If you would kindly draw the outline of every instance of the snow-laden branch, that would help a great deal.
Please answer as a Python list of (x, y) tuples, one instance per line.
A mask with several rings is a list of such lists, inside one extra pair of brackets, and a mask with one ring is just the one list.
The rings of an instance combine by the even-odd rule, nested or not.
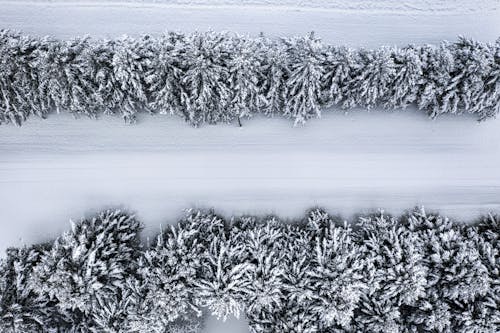
[(499, 247), (500, 216), (488, 216), (465, 225), (418, 209), (399, 217), (392, 217), (382, 212), (358, 217), (352, 225), (317, 209), (309, 212), (304, 220), (283, 222), (277, 218), (235, 217), (227, 220), (208, 211), (190, 211), (184, 219), (162, 231), (151, 244), (141, 245), (139, 240), (140, 224), (134, 217), (119, 211), (105, 211), (92, 218), (83, 220), (52, 243), (8, 250), (6, 259), (0, 263), (0, 332), (197, 332), (200, 326), (196, 316), (204, 307), (223, 320), (230, 315), (245, 315), (253, 332), (496, 332), (499, 319)]
[(133, 121), (138, 112), (176, 114), (193, 124), (228, 122), (258, 114), (280, 115), (293, 119), (297, 125), (312, 117), (319, 117), (323, 109), (332, 106), (343, 109), (380, 107), (390, 109), (403, 109), (412, 104), (434, 117), (446, 113), (471, 113), (483, 120), (500, 112), (500, 40), (491, 44), (460, 38), (454, 43), (444, 42), (440, 45), (409, 46), (401, 48), (382, 48), (375, 50), (355, 49), (339, 46), (326, 45), (313, 35), (276, 40), (263, 37), (255, 38), (233, 34), (212, 32), (187, 34), (169, 33), (161, 36), (125, 37), (113, 40), (95, 40), (88, 38), (79, 38), (67, 41), (29, 36), (5, 30), (0, 32), (0, 123), (13, 123), (20, 124), (33, 114), (43, 117), (55, 111), (95, 117), (103, 113), (120, 114), (128, 121)]

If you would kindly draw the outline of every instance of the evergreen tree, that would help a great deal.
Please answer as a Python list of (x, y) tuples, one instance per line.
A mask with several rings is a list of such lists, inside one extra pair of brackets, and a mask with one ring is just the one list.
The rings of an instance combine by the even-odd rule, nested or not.
[(496, 42), (496, 43), (488, 48), (492, 53), (492, 62), (490, 71), (484, 79), (484, 83), (483, 92), (479, 95), (475, 101), (476, 104), (466, 105), (466, 107), (470, 106), (473, 109), (469, 112), (477, 112), (482, 120), (498, 115), (500, 111), (500, 37)]
[(340, 47), (328, 46), (326, 50), (325, 69), (324, 75), (322, 81), (322, 103), (328, 106), (333, 104), (337, 104), (346, 109), (356, 106), (356, 101), (351, 90), (349, 85), (352, 80), (358, 65), (359, 60), (355, 51), (345, 47)]
[(312, 309), (321, 321), (322, 328), (342, 328), (349, 329), (356, 309), (361, 298), (365, 294), (367, 287), (363, 272), (368, 266), (363, 257), (363, 251), (352, 239), (352, 230), (346, 226), (336, 226), (333, 220), (324, 211), (316, 210), (309, 213), (308, 227), (314, 231), (311, 241), (314, 248), (314, 253), (312, 257), (312, 265), (307, 274), (310, 286), (315, 292), (312, 298)]
[(267, 51), (262, 44), (258, 44), (253, 40), (239, 36), (235, 36), (232, 40), (235, 44), (230, 47), (233, 51), (230, 59), (227, 64), (229, 73), (228, 84), (230, 99), (228, 106), (228, 111), (232, 116), (237, 117), (240, 123), (240, 118), (249, 117), (260, 110), (265, 105), (265, 100), (260, 89), (259, 85), (262, 81), (262, 73), (263, 60)]
[(210, 310), (211, 314), (224, 321), (231, 315), (239, 318), (240, 314), (244, 309), (244, 304), (247, 294), (249, 294), (249, 280), (246, 276), (251, 268), (249, 263), (238, 263), (235, 259), (240, 256), (239, 252), (243, 250), (241, 245), (233, 244), (229, 244), (223, 239), (219, 237), (214, 237), (211, 242), (209, 247), (201, 258), (202, 262), (198, 278), (195, 282), (194, 292), (198, 305), (206, 307)]
[(31, 287), (29, 282), (32, 277), (33, 268), (40, 261), (40, 257), (46, 246), (34, 246), (29, 248), (25, 247), (21, 248), (10, 248), (7, 252), (7, 257), (0, 267), (0, 331), (6, 333), (43, 332), (47, 332), (58, 327), (57, 314), (53, 306), (48, 300), (40, 296), (35, 289)]
[(321, 82), (324, 71), (324, 48), (320, 40), (311, 33), (308, 38), (294, 38), (283, 41), (287, 48), (287, 54), (289, 58), (287, 64), (289, 67), (289, 76), (286, 82), (288, 88), (285, 103), (284, 115), (294, 118), (295, 124), (303, 124), (308, 119), (314, 116), (320, 117)]
[[(497, 72), (500, 67), (495, 62), (495, 53), (492, 45), (480, 43), (460, 36), (459, 41), (451, 45), (457, 64), (456, 74), (453, 80), (457, 82), (456, 88), (451, 93), (459, 99), (458, 107), (460, 111), (467, 110), (468, 112), (481, 114), (481, 110), (485, 110), (484, 113), (488, 113), (492, 105), (487, 101), (491, 98), (490, 94), (495, 94), (489, 86), (491, 82), (490, 76), (496, 68)], [(499, 102), (498, 92), (497, 88), (496, 95), (497, 93), (496, 102)], [(457, 110), (452, 110), (452, 112), (460, 112)], [(498, 82), (498, 72), (496, 80)]]
[(161, 232), (152, 247), (140, 249), (138, 237), (139, 224), (133, 217), (118, 211), (105, 211), (94, 218), (84, 220), (51, 244), (8, 250), (5, 260), (0, 260), (0, 331), (9, 333), (60, 332), (158, 333), (173, 332), (193, 333), (201, 330), (200, 310), (204, 307), (221, 319), (245, 312), (251, 332), (314, 332), (329, 333), (352, 332), (496, 332), (500, 318), (499, 305), (499, 216), (490, 215), (470, 224), (463, 224), (417, 209), (399, 218), (382, 213), (359, 217), (359, 223), (352, 226), (316, 208), (307, 214), (305, 221), (285, 221), (272, 217), (261, 219), (249, 216), (226, 220), (209, 211), (192, 210), (177, 224)]
[(139, 279), (141, 286), (137, 301), (138, 307), (136, 311), (132, 325), (132, 330), (140, 332), (149, 331), (163, 333), (175, 322), (188, 320), (197, 314), (201, 316), (201, 310), (194, 304), (193, 293), (193, 288), (195, 284), (197, 271), (201, 269), (200, 257), (203, 253), (203, 247), (198, 243), (199, 233), (194, 229), (170, 227), (158, 236), (155, 246), (145, 251), (139, 261)]
[(228, 71), (226, 64), (230, 56), (231, 50), (226, 47), (227, 41), (230, 37), (224, 34), (217, 34), (213, 32), (203, 34), (201, 33), (194, 33), (186, 38), (186, 46), (185, 57), (183, 57), (183, 67), (186, 68), (182, 76), (181, 83), (182, 83), (181, 104), (188, 116), (187, 120), (194, 125), (198, 125), (205, 122), (210, 123), (225, 122), (229, 121), (234, 117), (227, 112), (227, 107), (230, 98), (229, 93), (229, 89), (227, 85)]
[(263, 39), (264, 48), (267, 50), (265, 59), (261, 68), (263, 77), (260, 89), (264, 103), (261, 112), (269, 116), (277, 115), (281, 115), (285, 107), (285, 102), (287, 99), (287, 87), (286, 82), (289, 76), (289, 68), (288, 59), (285, 48), (281, 42), (273, 41), (261, 37), (261, 41)]
[(127, 37), (117, 40), (114, 46), (113, 66), (114, 76), (118, 85), (123, 93), (120, 100), (120, 107), (122, 115), (126, 121), (135, 121), (135, 115), (138, 111), (145, 110), (149, 111), (148, 106), (148, 94), (147, 73), (151, 71), (152, 63), (152, 59), (156, 58), (158, 55), (153, 52), (150, 37), (146, 35), (138, 39)]
[(398, 332), (404, 329), (405, 318), (420, 299), (424, 298), (427, 284), (427, 268), (424, 262), (424, 256), (416, 235), (403, 225), (395, 218), (381, 214), (360, 218), (361, 231), (358, 236), (365, 246), (366, 252), (364, 256), (367, 261), (369, 274), (366, 280), (370, 287), (367, 293), (363, 295), (358, 315), (355, 319), (356, 325), (360, 331), (383, 332)]
[[(119, 211), (106, 211), (91, 219), (83, 220), (77, 224), (73, 224), (71, 231), (66, 233), (55, 241), (53, 247), (42, 256), (39, 263), (34, 267), (32, 286), (43, 298), (55, 303), (59, 310), (73, 326), (79, 327), (78, 331), (115, 331), (110, 327), (99, 327), (101, 320), (96, 323), (95, 318), (106, 318), (106, 322), (111, 323), (122, 318), (122, 310), (117, 310), (112, 307), (119, 303), (126, 304), (126, 279), (135, 274), (138, 251), (138, 232), (141, 225), (132, 217)], [(119, 318), (109, 318), (110, 309), (115, 313), (121, 314)], [(109, 313), (105, 317), (103, 311)], [(116, 304), (109, 307), (110, 303)]]
[(285, 292), (283, 288), (284, 262), (284, 253), (283, 249), (286, 248), (286, 235), (280, 222), (274, 218), (267, 219), (264, 221), (257, 221), (251, 218), (243, 218), (231, 226), (232, 234), (234, 244), (242, 244), (244, 247), (238, 262), (249, 262), (248, 272), (245, 276), (248, 293), (245, 300), (246, 317), (252, 319), (257, 318), (262, 311), (271, 312), (282, 307), (285, 296)]
[(92, 97), (93, 86), (87, 75), (87, 57), (86, 53), (91, 49), (88, 37), (82, 39), (76, 39), (66, 42), (59, 42), (55, 40), (44, 39), (41, 48), (39, 48), (39, 56), (34, 64), (40, 69), (40, 75), (39, 90), (42, 100), (46, 102), (44, 106), (46, 113), (51, 112), (54, 108), (58, 113), (64, 111), (71, 112), (75, 114), (95, 114), (95, 108)]
[(99, 113), (110, 114), (121, 113), (122, 100), (125, 93), (122, 89), (121, 84), (117, 80), (114, 73), (113, 64), (114, 49), (115, 41), (103, 40), (94, 43), (92, 48), (83, 54), (85, 58), (86, 70), (85, 74), (91, 87), (90, 94), (92, 101), (92, 105), (85, 114), (95, 119)]
[(0, 124), (12, 122), (17, 125), (21, 125), (30, 115), (36, 115), (40, 117), (45, 117), (49, 111), (45, 106), (45, 102), (39, 91), (40, 75), (38, 67), (34, 65), (39, 56), (39, 49), (43, 41), (6, 30), (0, 30)]
[(185, 38), (182, 34), (169, 33), (153, 40), (152, 52), (155, 56), (150, 59), (151, 64), (148, 68), (145, 81), (148, 87), (149, 100), (149, 108), (163, 114), (181, 114), (188, 120), (188, 115), (181, 107), (181, 101), (182, 87), (179, 83), (182, 77), (184, 69), (181, 61), (185, 56)]
[(388, 50), (394, 64), (394, 75), (391, 84), (388, 86), (382, 102), (385, 108), (404, 108), (416, 102), (423, 74), (423, 66), (421, 58), (419, 56), (419, 49), (412, 45), (405, 47)]
[(453, 93), (456, 87), (458, 81), (453, 79), (455, 68), (455, 60), (453, 54), (450, 50), (449, 45), (444, 43), (438, 47), (428, 46), (421, 47), (421, 55), (423, 66), (423, 71), (427, 74), (422, 77), (422, 82), (417, 101), (419, 109), (425, 109), (433, 118), (444, 113), (450, 112), (450, 110), (457, 110), (459, 100)]
[[(394, 82), (395, 72), (395, 64), (390, 52), (388, 49), (383, 48), (375, 51), (361, 49), (358, 54), (358, 64), (349, 86), (351, 93), (354, 97), (355, 105), (365, 107), (369, 109), (381, 104), (387, 97)], [(353, 106), (350, 102), (348, 105)]]
[[(416, 309), (411, 316), (410, 322), (418, 329), (434, 332), (493, 332), (481, 328), (484, 317), (488, 312), (483, 301), (491, 287), (487, 267), (481, 262), (478, 250), (473, 240), (477, 238), (476, 230), (467, 226), (460, 227), (441, 217), (427, 214), (424, 210), (412, 212), (409, 218), (410, 228), (415, 231), (424, 250), (425, 263), (428, 269), (428, 280), (425, 290), (425, 297), (417, 303)], [(491, 328), (492, 321), (486, 319)]]

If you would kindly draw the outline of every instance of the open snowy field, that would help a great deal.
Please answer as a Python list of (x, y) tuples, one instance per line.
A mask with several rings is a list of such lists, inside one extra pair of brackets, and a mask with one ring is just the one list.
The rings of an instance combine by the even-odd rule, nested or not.
[(490, 210), (500, 210), (500, 119), (479, 123), (467, 117), (444, 117), (433, 121), (415, 112), (393, 113), (353, 111), (347, 115), (335, 111), (326, 113), (322, 119), (312, 120), (303, 127), (294, 128), (290, 120), (261, 118), (244, 121), (242, 129), (232, 125), (206, 126), (194, 129), (177, 118), (166, 116), (151, 116), (140, 118), (138, 124), (128, 125), (115, 116), (97, 120), (75, 119), (67, 115), (53, 115), (46, 120), (30, 119), (22, 127), (8, 126), (1, 127), (0, 156), (0, 197), (2, 202), (1, 221), (14, 221), (0, 234), (0, 245), (11, 245), (22, 237), (25, 242), (32, 243), (43, 235), (50, 237), (67, 228), (68, 217), (77, 218), (110, 205), (121, 205), (137, 213), (139, 218), (147, 223), (148, 232), (155, 232), (161, 223), (175, 220), (187, 207), (217, 207), (223, 213), (278, 214), (282, 216), (299, 216), (308, 208), (317, 205), (348, 216), (360, 209), (375, 209), (382, 207), (395, 213), (421, 204), (458, 218), (470, 218)]
[[(168, 30), (193, 31), (224, 30), (245, 34), (256, 35), (262, 32), (269, 36), (281, 36), (304, 35), (313, 30), (324, 42), (374, 48), (383, 45), (405, 45), (409, 43), (438, 43), (444, 39), (455, 40), (459, 34), (482, 41), (494, 41), (500, 34), (500, 6), (496, 0), (484, 0), (480, 1), (458, 0), (430, 1), (425, 0), (405, 1), (388, 0), (382, 1), (361, 0), (353, 1), (329, 1), (267, 0), (246, 1), (249, 5), (235, 6), (238, 1), (222, 0), (216, 2), (233, 4), (224, 6), (208, 6), (209, 1), (168, 1), (85, 1), (81, 2), (65, 1), (43, 1), (28, 2), (22, 1), (1, 1), (0, 21), (3, 28), (10, 28), (37, 35), (50, 35), (61, 38), (69, 38), (88, 34), (97, 37), (114, 37), (124, 35), (158, 34)], [(182, 5), (183, 2), (193, 2), (193, 5)]]
[[(469, 117), (447, 117), (431, 120), (411, 110), (402, 112), (352, 111), (346, 115), (335, 110), (325, 112), (323, 118), (294, 129), (292, 121), (260, 118), (244, 121), (242, 129), (232, 125), (205, 126), (195, 129), (175, 118), (165, 116), (141, 117), (136, 125), (126, 125), (119, 118), (107, 117), (97, 120), (75, 119), (67, 115), (52, 115), (46, 120), (32, 118), (19, 128), (12, 125), (0, 126), (0, 224), (0, 252), (9, 246), (49, 239), (68, 228), (68, 221), (110, 206), (120, 206), (134, 212), (146, 224), (146, 234), (151, 234), (183, 213), (183, 209), (191, 207), (214, 207), (224, 214), (277, 214), (288, 217), (302, 215), (307, 208), (320, 205), (333, 213), (339, 212), (347, 217), (356, 212), (383, 208), (395, 214), (419, 204), (459, 219), (468, 219), (489, 211), (500, 211), (500, 119), (478, 123)], [(496, 0), (417, 1), (373, 0), (340, 1), (250, 0), (243, 7), (233, 0), (218, 0), (210, 7), (207, 0), (162, 0), (156, 1), (0, 1), (0, 28), (19, 29), (26, 33), (67, 38), (88, 34), (94, 37), (111, 37), (127, 34), (160, 33), (166, 30), (188, 31), (213, 29), (256, 35), (262, 31), (271, 36), (303, 35), (313, 30), (326, 42), (361, 47), (415, 43), (438, 43), (444, 39), (453, 40), (460, 34), (483, 41), (493, 41), (500, 36), (500, 5)], [(230, 332), (244, 331), (243, 324), (233, 321)], [(217, 324), (208, 330), (218, 332)]]

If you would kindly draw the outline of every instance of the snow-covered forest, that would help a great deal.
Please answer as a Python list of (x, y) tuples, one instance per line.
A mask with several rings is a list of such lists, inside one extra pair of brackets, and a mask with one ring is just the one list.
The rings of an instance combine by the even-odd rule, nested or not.
[(124, 38), (111, 40), (74, 39), (69, 41), (27, 36), (7, 30), (0, 32), (0, 93), (0, 123), (12, 122), (19, 125), (31, 115), (45, 117), (52, 112), (67, 112), (95, 117), (101, 114), (119, 114), (128, 121), (133, 121), (137, 112), (173, 114), (180, 116), (193, 125), (235, 121), (257, 114), (278, 115), (293, 119), (296, 124), (301, 124), (311, 117), (320, 117), (322, 109), (332, 106), (342, 109), (382, 107), (388, 109), (402, 109), (414, 104), (433, 118), (442, 114), (472, 113), (482, 120), (496, 115), (500, 109), (500, 40), (495, 43), (483, 43), (463, 38), (453, 43), (444, 42), (440, 45), (409, 46), (401, 48), (360, 49), (356, 50), (341, 46), (325, 45), (312, 32), (309, 36), (277, 39), (259, 38), (212, 32), (185, 34), (171, 32), (159, 37)]
[(500, 116), (500, 2), (494, 0), (0, 0), (0, 333), (348, 333), (359, 332), (402, 333), (497, 333), (500, 322)]
[(351, 223), (314, 208), (303, 219), (283, 221), (276, 217), (239, 216), (225, 219), (210, 211), (192, 210), (176, 224), (163, 229), (155, 239), (140, 242), (140, 221), (125, 212), (109, 210), (72, 224), (72, 228), (52, 242), (8, 250), (6, 259), (0, 262), (0, 331), (6, 332), (199, 332), (203, 325), (199, 316), (208, 312), (224, 320), (230, 315), (247, 317), (250, 332), (466, 332), (497, 332), (499, 319), (499, 216), (489, 215), (465, 224), (419, 209), (411, 210), (397, 218), (381, 212), (359, 216)]

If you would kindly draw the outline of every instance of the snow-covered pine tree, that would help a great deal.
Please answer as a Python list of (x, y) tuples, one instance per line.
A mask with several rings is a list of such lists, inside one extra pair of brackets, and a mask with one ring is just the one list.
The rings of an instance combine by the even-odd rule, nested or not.
[[(374, 50), (369, 50), (363, 49), (359, 50), (357, 59), (358, 63), (352, 80), (348, 85), (356, 106), (365, 107), (369, 109), (381, 104), (387, 97), (391, 90), (394, 83), (396, 71), (394, 61), (391, 55), (391, 50), (386, 48)], [(347, 105), (354, 106), (353, 103), (348, 102)]]
[(324, 74), (322, 78), (322, 104), (329, 106), (337, 104), (346, 109), (356, 106), (356, 101), (352, 93), (349, 88), (349, 84), (352, 80), (356, 70), (359, 65), (358, 52), (346, 47), (328, 46), (325, 50), (326, 55), (324, 63)]
[(39, 78), (39, 91), (43, 104), (44, 112), (47, 113), (55, 111), (59, 113), (64, 111), (77, 113), (85, 113), (93, 107), (91, 96), (92, 87), (90, 82), (86, 79), (87, 68), (82, 60), (82, 53), (86, 52), (90, 46), (88, 38), (76, 39), (65, 42), (44, 38), (38, 50), (38, 56), (34, 65), (38, 68)]
[(284, 270), (283, 274), (284, 306), (275, 310), (270, 313), (264, 313), (264, 318), (269, 322), (268, 326), (272, 328), (270, 331), (297, 332), (319, 332), (321, 327), (321, 320), (318, 316), (314, 308), (314, 299), (317, 292), (312, 284), (308, 274), (314, 265), (313, 258), (314, 252), (314, 248), (311, 241), (313, 233), (305, 228), (303, 223), (287, 225), (285, 225), (286, 245), (284, 253)]
[(326, 212), (317, 209), (309, 213), (307, 226), (312, 232), (311, 245), (314, 249), (311, 268), (306, 272), (310, 286), (315, 291), (312, 297), (312, 310), (321, 321), (321, 329), (350, 329), (352, 319), (362, 297), (368, 289), (366, 282), (364, 271), (370, 267), (363, 256), (364, 250), (354, 242), (352, 229), (346, 225), (338, 227)]
[(456, 72), (455, 65), (455, 60), (448, 43), (442, 43), (439, 47), (427, 45), (420, 48), (420, 56), (422, 60), (424, 76), (422, 78), (422, 82), (417, 101), (418, 108), (425, 110), (432, 118), (444, 113), (449, 113), (457, 109), (459, 100), (454, 93), (458, 81), (453, 79)]
[(272, 313), (264, 311), (258, 321), (249, 320), (249, 333), (256, 333), (279, 332), (298, 333), (315, 333), (324, 332), (319, 329), (317, 316), (307, 304), (298, 304), (295, 300), (285, 299), (282, 307), (277, 309)]
[(227, 80), (229, 75), (227, 66), (226, 65), (232, 50), (227, 47), (228, 40), (231, 38), (228, 34), (218, 34), (213, 32), (201, 33), (195, 32), (185, 38), (186, 45), (182, 61), (184, 70), (181, 81), (182, 86), (181, 101), (181, 105), (188, 116), (187, 120), (195, 126), (204, 123), (228, 122), (235, 117), (226, 110), (230, 99), (230, 93)]
[(135, 120), (135, 113), (143, 111), (151, 111), (148, 107), (148, 93), (147, 74), (151, 72), (152, 62), (158, 55), (153, 51), (151, 37), (146, 35), (139, 38), (133, 38), (126, 36), (115, 41), (113, 45), (114, 51), (112, 64), (114, 77), (119, 88), (118, 92), (121, 93), (119, 105), (120, 111), (125, 120), (130, 122)]
[[(32, 288), (38, 292), (40, 296), (53, 302), (73, 330), (80, 331), (119, 332), (116, 325), (125, 318), (123, 309), (116, 309), (116, 305), (121, 304), (126, 305), (127, 289), (126, 282), (127, 278), (135, 274), (139, 247), (138, 233), (140, 229), (140, 223), (132, 217), (120, 211), (104, 211), (92, 219), (88, 219), (72, 225), (72, 230), (65, 233), (54, 242), (52, 249), (43, 254), (33, 271)], [(108, 327), (99, 327), (104, 321)], [(117, 314), (119, 318), (114, 318), (109, 314)]]
[(222, 318), (245, 311), (251, 332), (308, 332), (335, 333), (356, 331), (385, 332), (481, 332), (496, 333), (499, 319), (499, 217), (491, 215), (469, 225), (456, 223), (418, 208), (398, 220), (382, 213), (363, 217), (352, 229), (318, 208), (309, 213), (305, 222), (285, 222), (273, 217), (263, 219), (244, 217), (226, 222), (212, 212), (191, 210), (178, 224), (162, 232), (153, 247), (143, 250), (138, 247), (138, 222), (128, 215), (115, 211), (106, 211), (94, 218), (85, 220), (56, 240), (53, 245), (9, 250), (6, 260), (0, 260), (0, 331), (11, 333), (58, 332), (133, 333), (198, 332), (202, 321), (194, 314), (203, 306)]
[[(133, 296), (130, 288), (127, 286), (121, 288), (119, 295), (96, 295), (95, 311), (92, 314), (92, 324), (83, 329), (95, 333), (103, 332), (108, 333), (129, 333), (133, 331), (129, 330), (131, 318), (131, 301)], [(126, 281), (130, 279), (131, 278), (127, 278)]]
[(263, 72), (262, 67), (267, 53), (263, 43), (257, 43), (256, 41), (246, 37), (236, 35), (230, 40), (234, 43), (229, 47), (232, 51), (231, 56), (227, 63), (228, 70), (229, 74), (228, 79), (228, 85), (230, 93), (230, 100), (228, 106), (228, 112), (233, 116), (238, 118), (238, 122), (241, 124), (241, 118), (249, 117), (253, 114), (258, 113), (265, 104), (265, 100), (260, 87), (263, 77)]
[(186, 56), (184, 54), (186, 44), (184, 35), (176, 33), (169, 33), (156, 38), (152, 39), (152, 53), (156, 56), (151, 59), (151, 66), (148, 66), (148, 70), (145, 81), (148, 85), (149, 103), (149, 108), (162, 114), (174, 114), (183, 115), (187, 120), (188, 116), (181, 107), (181, 101), (182, 85), (180, 85), (183, 69), (181, 59)]
[(488, 273), (489, 287), (485, 293), (475, 298), (475, 300), (463, 306), (463, 311), (457, 314), (458, 318), (462, 315), (460, 325), (455, 328), (458, 332), (485, 332), (492, 333), (498, 331), (498, 326), (500, 322), (500, 239), (500, 216), (490, 214), (481, 219), (477, 226), (465, 226), (465, 236), (474, 243), (474, 247), (478, 250), (480, 259)]
[(400, 332), (404, 330), (406, 320), (406, 316), (410, 315), (419, 300), (425, 297), (425, 289), (427, 285), (427, 268), (424, 262), (424, 253), (418, 242), (418, 237), (396, 219), (382, 213), (360, 218), (360, 231), (358, 235), (367, 252), (363, 255), (367, 262), (369, 275), (365, 278), (369, 289), (367, 293), (363, 294), (358, 313), (354, 320), (355, 325), (359, 331), (382, 332)]
[(36, 290), (31, 287), (29, 281), (32, 277), (33, 268), (40, 260), (40, 256), (46, 249), (48, 245), (40, 245), (36, 246), (19, 248), (11, 248), (7, 250), (7, 256), (0, 268), (0, 332), (7, 333), (18, 333), (47, 332), (58, 328), (59, 326), (56, 310), (49, 300), (39, 295)]
[(267, 299), (262, 299), (258, 302), (250, 304), (247, 310), (247, 316), (250, 333), (282, 332), (301, 333), (315, 333), (320, 332), (321, 322), (315, 310), (312, 305), (315, 292), (307, 277), (307, 273), (310, 268), (310, 257), (308, 248), (307, 233), (301, 228), (289, 228), (282, 226), (284, 230), (284, 239), (279, 242), (285, 246), (280, 248), (279, 266), (274, 261), (264, 262), (264, 266), (260, 270), (267, 274), (265, 278), (272, 284), (266, 288), (260, 288), (260, 290), (267, 290), (268, 294)]
[(500, 38), (498, 38), (495, 44), (490, 47), (492, 54), (493, 62), (489, 74), (485, 77), (484, 82), (483, 93), (478, 99), (479, 106), (475, 104), (474, 109), (479, 115), (480, 119), (486, 119), (497, 115), (500, 111)]
[(500, 215), (489, 214), (480, 218), (478, 224), (477, 222), (478, 233), (481, 239), (492, 244), (494, 248), (497, 248), (496, 245), (499, 245), (500, 229)]
[(250, 281), (246, 276), (249, 272), (251, 268), (250, 264), (246, 262), (238, 262), (237, 258), (241, 257), (240, 251), (243, 251), (243, 246), (239, 244), (231, 244), (225, 239), (219, 236), (214, 236), (211, 240), (210, 245), (201, 257), (201, 267), (195, 284), (194, 291), (196, 302), (199, 306), (208, 308), (211, 314), (224, 321), (232, 315), (239, 319), (240, 313), (244, 311), (245, 301), (250, 292), (248, 288)]
[(288, 59), (284, 45), (280, 41), (270, 40), (261, 36), (260, 40), (266, 50), (266, 56), (263, 62), (262, 70), (263, 80), (260, 86), (260, 93), (264, 100), (265, 104), (260, 111), (266, 115), (270, 116), (283, 114), (287, 97), (287, 89), (286, 82), (289, 76), (289, 70)]
[(26, 36), (6, 30), (0, 30), (0, 123), (11, 122), (20, 125), (30, 114), (44, 117), (52, 111), (63, 111), (95, 117), (100, 113), (120, 113), (130, 122), (136, 113), (145, 111), (181, 114), (192, 124), (226, 122), (259, 112), (269, 115), (278, 114), (293, 118), (297, 124), (320, 114), (320, 109), (336, 103), (343, 108), (383, 106), (389, 108), (400, 108), (414, 103), (434, 117), (440, 114), (470, 112), (483, 119), (496, 115), (500, 110), (500, 39), (492, 45), (462, 38), (457, 43), (444, 43), (440, 46), (405, 47), (397, 49), (353, 50), (337, 46), (325, 46), (312, 34), (308, 37), (272, 41), (263, 37), (255, 38), (214, 32), (186, 34), (170, 33), (158, 38), (146, 36), (139, 38), (126, 37), (109, 41), (84, 38), (68, 41)]
[(21, 50), (21, 36), (6, 30), (1, 30), (0, 33), (0, 124), (11, 122), (20, 125), (21, 121), (25, 121), (30, 111), (23, 100), (19, 101), (15, 91), (19, 91), (24, 86), (19, 82), (15, 82), (14, 74), (18, 71), (19, 67), (15, 60), (19, 61), (18, 57)]
[(412, 45), (410, 45), (405, 47), (388, 50), (394, 64), (394, 76), (382, 101), (382, 105), (386, 108), (392, 109), (397, 108), (404, 108), (416, 102), (423, 75), (422, 62), (419, 53), (419, 49)]
[(31, 115), (36, 115), (40, 117), (45, 117), (48, 111), (44, 106), (44, 101), (39, 91), (40, 75), (37, 67), (34, 63), (39, 56), (38, 51), (42, 42), (38, 39), (12, 32), (8, 30), (0, 30), (0, 124), (5, 123), (12, 123), (19, 125)]
[(289, 67), (289, 76), (286, 81), (287, 93), (285, 102), (284, 115), (293, 118), (295, 124), (303, 124), (308, 119), (312, 117), (320, 117), (321, 113), (320, 109), (322, 92), (321, 85), (324, 73), (324, 62), (325, 56), (323, 43), (311, 33), (307, 38), (297, 38), (285, 39), (282, 41), (286, 47), (288, 60), (287, 64)]
[(210, 312), (218, 318), (224, 320), (231, 315), (238, 317), (244, 309), (244, 301), (248, 292), (248, 281), (245, 277), (249, 268), (249, 263), (241, 262), (243, 245), (231, 243), (226, 231), (226, 224), (224, 220), (211, 211), (189, 210), (185, 218), (179, 222), (179, 227), (187, 232), (195, 232), (197, 236), (197, 242), (201, 247), (202, 252), (199, 256), (199, 263), (200, 267), (196, 272), (196, 276), (192, 290), (195, 305), (208, 308)]
[(284, 259), (284, 253), (283, 249), (286, 249), (286, 238), (284, 232), (283, 224), (274, 217), (268, 218), (262, 221), (257, 221), (253, 218), (248, 217), (244, 217), (232, 223), (230, 228), (231, 232), (232, 243), (243, 245), (242, 257), (238, 258), (238, 262), (249, 262), (248, 274), (243, 277), (248, 280), (247, 286), (248, 294), (245, 300), (246, 317), (255, 322), (257, 321), (261, 312), (272, 312), (276, 309), (282, 308), (285, 297), (283, 285)]
[(424, 261), (429, 271), (425, 291), (425, 297), (420, 300), (409, 318), (408, 323), (413, 330), (436, 332), (494, 332), (492, 317), (497, 310), (495, 305), (492, 309), (485, 300), (491, 288), (491, 281), (488, 275), (488, 269), (482, 261), (476, 244), (477, 232), (474, 228), (467, 226), (459, 226), (448, 220), (432, 214), (428, 214), (422, 209), (411, 213), (408, 218), (409, 227), (418, 235), (420, 244), (424, 250)]
[[(93, 118), (97, 116), (97, 112), (101, 112), (105, 114), (110, 114), (121, 113), (121, 107), (124, 94), (120, 82), (118, 82), (115, 76), (113, 67), (114, 47), (115, 41), (111, 40), (99, 40), (94, 43), (91, 49), (84, 53), (88, 80), (92, 83), (93, 89), (92, 93), (93, 107), (88, 111), (87, 115)], [(95, 109), (96, 114), (92, 113)]]
[[(482, 114), (481, 112), (487, 113), (491, 106), (488, 100), (493, 92), (489, 86), (490, 82), (490, 76), (495, 69), (500, 71), (500, 64), (495, 63), (495, 54), (494, 45), (481, 43), (460, 36), (458, 41), (450, 45), (452, 51), (456, 62), (456, 74), (452, 81), (458, 81), (456, 88), (447, 93), (459, 99), (458, 107), (460, 111), (467, 110), (467, 112)], [(497, 73), (497, 79), (500, 74)], [(497, 102), (499, 101), (499, 97), (497, 97)], [(457, 112), (459, 110), (451, 110)]]
[(184, 230), (190, 234), (198, 234), (197, 243), (202, 245), (205, 251), (211, 244), (214, 237), (220, 237), (225, 238), (226, 230), (226, 221), (212, 210), (206, 210), (188, 209), (185, 215), (178, 223), (178, 228)]
[(199, 233), (197, 229), (171, 226), (157, 236), (156, 243), (152, 248), (146, 250), (139, 260), (138, 281), (140, 285), (138, 289), (136, 307), (131, 323), (130, 330), (136, 332), (146, 332), (165, 333), (175, 323), (184, 322), (201, 315), (201, 310), (194, 304), (193, 293), (193, 288), (195, 284), (197, 273), (201, 268), (200, 259), (204, 249), (199, 242)]

